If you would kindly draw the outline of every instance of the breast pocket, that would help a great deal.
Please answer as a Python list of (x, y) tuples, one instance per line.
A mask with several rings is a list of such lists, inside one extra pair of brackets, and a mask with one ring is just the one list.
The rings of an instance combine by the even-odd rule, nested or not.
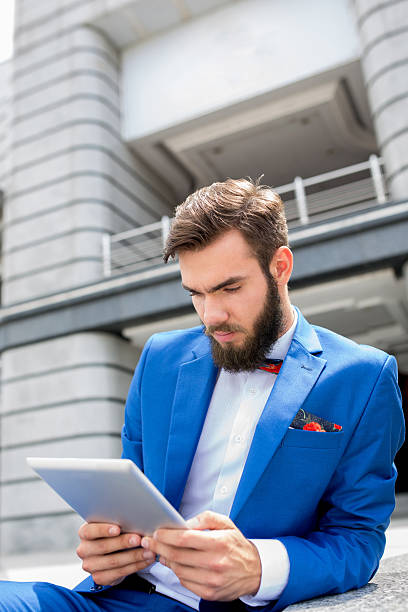
[[(301, 535), (311, 529), (316, 522), (318, 505), (326, 490), (341, 458), (346, 439), (343, 432), (322, 432), (288, 429), (278, 448), (257, 484), (245, 509), (249, 520), (260, 511), (270, 515), (269, 522), (277, 534)], [(252, 537), (266, 537), (264, 534)]]
[(342, 444), (344, 435), (344, 432), (328, 432), (308, 431), (297, 429), (288, 429), (286, 434), (281, 441), (281, 446), (285, 447), (287, 446), (291, 447), (306, 448), (326, 450), (339, 448)]

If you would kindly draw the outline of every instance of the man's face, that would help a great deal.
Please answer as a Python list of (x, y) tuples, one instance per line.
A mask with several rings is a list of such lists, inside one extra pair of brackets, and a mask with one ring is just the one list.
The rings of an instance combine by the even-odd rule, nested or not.
[(239, 231), (231, 229), (202, 250), (180, 252), (179, 259), (183, 286), (191, 292), (193, 304), (206, 329), (206, 334), (210, 337), (214, 362), (229, 371), (253, 370), (263, 361), (268, 350), (280, 335), (282, 324), (282, 314), (277, 286), (272, 277), (267, 279), (248, 244)]

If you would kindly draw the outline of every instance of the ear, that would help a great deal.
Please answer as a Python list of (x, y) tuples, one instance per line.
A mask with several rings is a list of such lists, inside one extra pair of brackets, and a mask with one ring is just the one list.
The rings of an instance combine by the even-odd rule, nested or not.
[(274, 278), (278, 286), (285, 286), (288, 284), (293, 268), (293, 253), (288, 247), (282, 246), (276, 250), (272, 258), (269, 268), (270, 272)]

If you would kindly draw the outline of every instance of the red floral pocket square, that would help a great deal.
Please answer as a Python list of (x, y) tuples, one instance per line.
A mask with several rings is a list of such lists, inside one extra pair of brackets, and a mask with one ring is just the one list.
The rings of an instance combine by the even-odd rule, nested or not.
[(300, 409), (295, 416), (291, 424), (292, 428), (312, 431), (327, 432), (338, 432), (342, 430), (342, 426), (331, 422), (321, 417), (317, 416), (302, 409)]

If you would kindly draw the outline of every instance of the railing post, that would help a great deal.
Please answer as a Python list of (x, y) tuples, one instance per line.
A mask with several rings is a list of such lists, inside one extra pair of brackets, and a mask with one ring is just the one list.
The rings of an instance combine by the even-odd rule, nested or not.
[(309, 219), (307, 207), (306, 196), (302, 178), (297, 175), (294, 180), (294, 184), (295, 192), (296, 199), (300, 222), (304, 225), (309, 223)]
[(369, 156), (370, 171), (374, 186), (376, 196), (378, 204), (382, 204), (387, 201), (384, 184), (383, 177), (379, 160), (378, 156), (374, 154)]
[(111, 238), (110, 234), (106, 233), (102, 235), (102, 245), (103, 267), (103, 273), (105, 277), (111, 276)]
[(163, 247), (164, 249), (167, 239), (170, 229), (170, 220), (168, 216), (164, 216), (161, 218), (162, 230), (162, 241)]

